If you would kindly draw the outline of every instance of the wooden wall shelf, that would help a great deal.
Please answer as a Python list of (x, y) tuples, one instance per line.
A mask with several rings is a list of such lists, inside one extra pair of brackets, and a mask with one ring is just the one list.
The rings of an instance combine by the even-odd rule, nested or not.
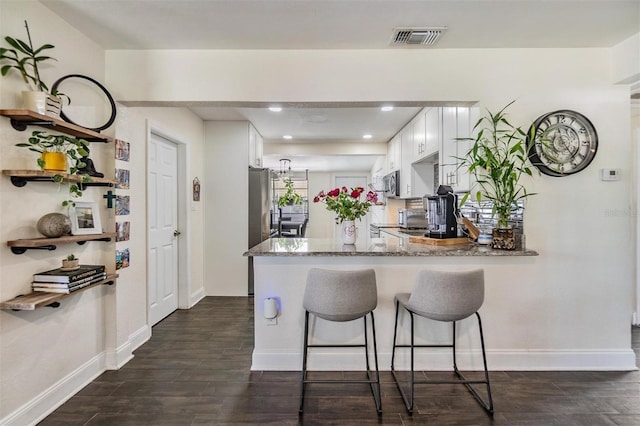
[(103, 280), (92, 284), (68, 294), (55, 293), (37, 292), (32, 292), (28, 294), (18, 296), (13, 299), (4, 302), (0, 302), (0, 309), (17, 311), (32, 310), (45, 306), (55, 308), (60, 306), (60, 300), (72, 295), (76, 294), (99, 285), (111, 285), (115, 283), (115, 279), (119, 276), (116, 274), (110, 274)]
[(69, 235), (56, 238), (46, 238), (24, 239), (13, 240), (7, 242), (7, 246), (9, 246), (14, 254), (22, 254), (30, 249), (47, 250), (51, 251), (56, 249), (58, 244), (72, 243), (75, 242), (81, 245), (88, 241), (99, 241), (108, 242), (117, 235), (114, 231), (113, 232), (105, 233), (90, 235)]
[(84, 176), (80, 175), (75, 175), (66, 173), (41, 170), (2, 170), (2, 174), (9, 176), (13, 185), (17, 187), (21, 187), (25, 186), (27, 182), (31, 181), (54, 182), (53, 178), (57, 175), (61, 175), (64, 182), (71, 182), (80, 184), (81, 187), (98, 186), (107, 186), (112, 187), (116, 185), (118, 181), (105, 178), (91, 177), (91, 182), (82, 182)]
[(103, 135), (97, 132), (50, 116), (39, 114), (33, 111), (20, 109), (0, 109), (0, 116), (5, 116), (10, 118), (12, 127), (16, 130), (23, 131), (30, 125), (44, 127), (79, 138), (87, 140), (89, 142), (101, 142), (106, 143), (113, 142), (114, 138)]

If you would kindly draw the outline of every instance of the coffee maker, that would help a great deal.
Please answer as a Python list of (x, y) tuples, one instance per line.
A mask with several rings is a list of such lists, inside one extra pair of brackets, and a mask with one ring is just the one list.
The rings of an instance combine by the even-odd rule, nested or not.
[(426, 196), (424, 200), (424, 205), (427, 213), (428, 221), (428, 226), (426, 236), (438, 239), (453, 238), (457, 237), (457, 213), (458, 215), (457, 197), (450, 186), (440, 185), (437, 190), (437, 195), (431, 196)]

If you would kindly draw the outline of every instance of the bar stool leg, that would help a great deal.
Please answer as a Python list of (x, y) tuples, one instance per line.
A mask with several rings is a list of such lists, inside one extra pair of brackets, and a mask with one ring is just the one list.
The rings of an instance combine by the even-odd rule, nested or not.
[[(371, 390), (374, 397), (375, 402), (378, 415), (382, 414), (381, 400), (380, 377), (378, 362), (376, 336), (374, 316), (373, 312), (371, 312), (371, 322), (373, 338), (374, 357), (375, 371), (376, 376), (375, 381), (370, 383)], [(365, 339), (365, 348), (367, 360), (367, 375), (370, 380), (374, 380), (369, 376), (368, 355), (368, 347)], [(365, 329), (365, 337), (366, 335), (366, 327)]]
[[(413, 328), (414, 324), (413, 319), (413, 314), (407, 310), (411, 317), (411, 345), (397, 345), (397, 334), (400, 310), (400, 305), (399, 301), (396, 301), (396, 313), (394, 329), (393, 347), (391, 365), (391, 372), (397, 387), (400, 393), (406, 408), (409, 414), (413, 415), (414, 379), (414, 337)], [(410, 347), (411, 351), (410, 358), (411, 367), (410, 376), (410, 393), (408, 397), (400, 382), (395, 369), (395, 360), (396, 348), (399, 347)]]
[(305, 392), (307, 365), (308, 339), (308, 334), (309, 312), (305, 310), (305, 318), (303, 351), (303, 362), (301, 376), (301, 393), (299, 410), (299, 414), (303, 414), (303, 409)]

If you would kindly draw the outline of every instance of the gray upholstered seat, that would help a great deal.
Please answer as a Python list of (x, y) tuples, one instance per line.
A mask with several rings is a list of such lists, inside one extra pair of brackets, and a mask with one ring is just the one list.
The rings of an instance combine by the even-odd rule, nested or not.
[(347, 271), (327, 270), (314, 268), (309, 271), (304, 295), (303, 304), (304, 309), (318, 317), (331, 321), (350, 321), (364, 316), (375, 309), (377, 305), (377, 290), (375, 273), (373, 269), (358, 271)]
[[(302, 376), (301, 380), (302, 386), (300, 404), (300, 413), (303, 412), (305, 389), (307, 383), (369, 383), (375, 401), (376, 409), (381, 414), (381, 398), (374, 316), (373, 311), (377, 305), (377, 289), (375, 271), (371, 269), (352, 271), (331, 270), (312, 268), (308, 273), (303, 302), (305, 317)], [(308, 348), (325, 347), (360, 347), (364, 348), (366, 365), (366, 380), (307, 380), (307, 362)], [(309, 344), (309, 314), (325, 320), (337, 322), (343, 322), (355, 320), (362, 318), (364, 322), (364, 344), (360, 345), (349, 344), (341, 345), (317, 345)], [(372, 376), (369, 364), (369, 353), (367, 331), (367, 315), (370, 315), (373, 340), (373, 352), (375, 364), (375, 376)]]
[[(489, 380), (481, 319), (478, 312), (484, 301), (484, 270), (477, 270), (458, 272), (451, 272), (427, 270), (418, 271), (411, 293), (399, 293), (395, 295), (396, 313), (391, 366), (392, 373), (409, 413), (413, 413), (414, 389), (414, 384), (437, 383), (464, 383), (472, 394), (489, 414), (493, 416), (493, 405)], [(485, 380), (467, 381), (458, 369), (456, 361), (456, 321), (462, 320), (475, 314), (477, 318), (479, 327), (484, 367)], [(426, 380), (416, 381), (414, 374), (414, 349), (427, 347), (431, 348), (438, 347), (453, 348), (453, 370), (460, 380), (434, 382)], [(453, 322), (453, 343), (449, 345), (416, 345), (414, 341), (414, 315), (438, 321)], [(397, 348), (410, 348), (410, 390), (407, 396), (397, 376), (394, 363)], [(411, 324), (411, 344), (397, 344), (397, 332), (399, 324), (399, 315), (401, 306), (410, 314)], [(488, 402), (484, 402), (477, 392), (471, 385), (480, 383), (486, 384), (486, 389)]]
[(407, 309), (423, 317), (441, 321), (455, 321), (464, 319), (474, 314), (482, 306), (484, 299), (484, 275), (483, 270), (477, 270), (466, 272), (454, 272), (423, 270), (418, 272), (413, 289), (408, 298), (404, 301), (407, 293), (395, 295)]

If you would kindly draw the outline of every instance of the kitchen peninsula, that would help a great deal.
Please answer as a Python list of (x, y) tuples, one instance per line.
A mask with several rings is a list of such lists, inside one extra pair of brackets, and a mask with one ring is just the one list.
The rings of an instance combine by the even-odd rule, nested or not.
[[(390, 365), (394, 320), (394, 295), (399, 292), (410, 292), (417, 272), (424, 268), (442, 270), (468, 270), (482, 268), (485, 272), (485, 300), (480, 312), (482, 316), (490, 370), (578, 370), (585, 369), (626, 370), (635, 369), (635, 354), (628, 348), (575, 347), (570, 339), (556, 337), (570, 332), (570, 325), (548, 314), (563, 309), (560, 302), (544, 295), (545, 280), (539, 264), (540, 255), (534, 250), (503, 251), (470, 244), (454, 246), (433, 246), (408, 242), (410, 237), (398, 238), (360, 238), (355, 246), (344, 246), (330, 239), (298, 238), (271, 238), (248, 250), (244, 255), (253, 257), (255, 272), (255, 342), (251, 370), (301, 370), (304, 315), (302, 303), (307, 274), (311, 267), (343, 270), (373, 268), (376, 273), (378, 292), (378, 306), (374, 312), (380, 368), (387, 371)], [(310, 368), (321, 370), (362, 370), (364, 366), (360, 349), (325, 350), (310, 353)], [(476, 321), (467, 319), (458, 324), (458, 363), (462, 369), (481, 369)], [(317, 343), (349, 342), (358, 344), (362, 338), (362, 322), (336, 324), (319, 320), (311, 323)], [(416, 342), (442, 343), (450, 339), (451, 329), (449, 324), (425, 321), (416, 322)], [(450, 352), (436, 348), (422, 350), (416, 359), (416, 369), (441, 370), (450, 368)], [(278, 300), (278, 317), (274, 320), (264, 319), (263, 302), (267, 297)], [(402, 368), (408, 357), (400, 356), (397, 361)], [(403, 330), (408, 330), (408, 322), (403, 324)], [(400, 339), (406, 338), (407, 334), (401, 333)]]

